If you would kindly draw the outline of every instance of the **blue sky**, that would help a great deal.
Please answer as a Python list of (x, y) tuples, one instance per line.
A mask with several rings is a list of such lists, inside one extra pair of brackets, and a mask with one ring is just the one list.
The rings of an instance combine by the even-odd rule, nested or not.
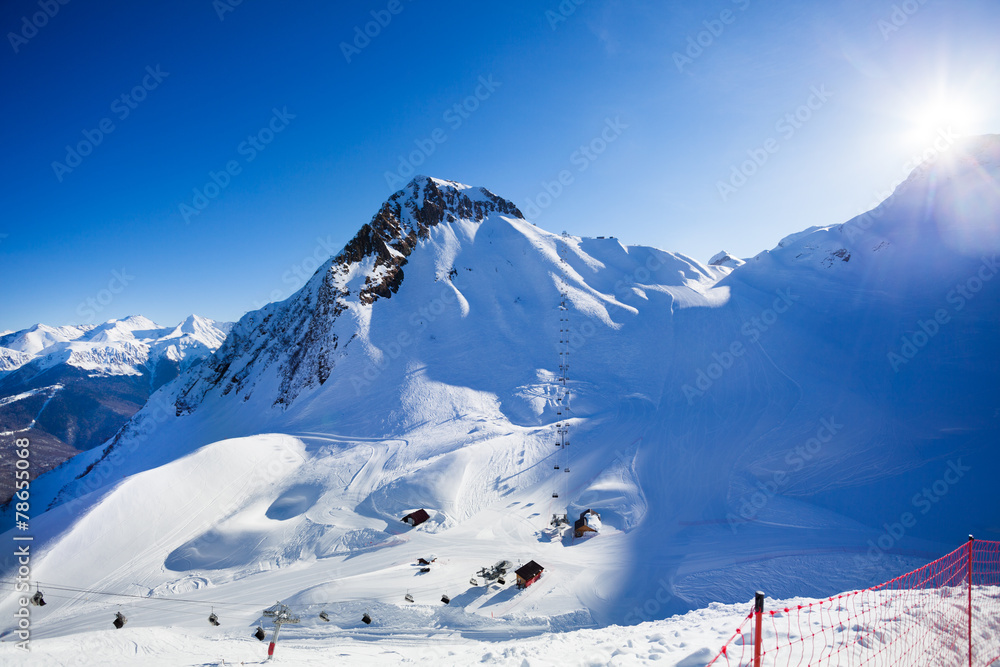
[(158, 3), (15, 0), (0, 7), (3, 100), (0, 247), (0, 329), (102, 321), (141, 312), (166, 326), (191, 313), (228, 320), (290, 293), (315, 266), (351, 238), (411, 171), (487, 187), (520, 205), (542, 228), (582, 235), (616, 235), (625, 243), (652, 245), (706, 260), (719, 249), (748, 257), (809, 226), (840, 223), (877, 203), (938, 136), (999, 132), (1000, 5), (992, 0), (956, 2), (910, 0), (638, 2), (584, 0), (478, 3), (407, 0), (342, 3), (205, 0)]

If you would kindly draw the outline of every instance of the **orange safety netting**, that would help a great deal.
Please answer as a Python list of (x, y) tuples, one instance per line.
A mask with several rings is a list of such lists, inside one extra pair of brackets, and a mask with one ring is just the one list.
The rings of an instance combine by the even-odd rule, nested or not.
[[(957, 666), (984, 667), (1000, 661), (1000, 542), (972, 541), (948, 554), (916, 570), (873, 587), (801, 604), (762, 609), (759, 626), (756, 610), (752, 610), (708, 666), (761, 667), (881, 666), (916, 667)], [(759, 658), (755, 653), (755, 644), (760, 641)]]

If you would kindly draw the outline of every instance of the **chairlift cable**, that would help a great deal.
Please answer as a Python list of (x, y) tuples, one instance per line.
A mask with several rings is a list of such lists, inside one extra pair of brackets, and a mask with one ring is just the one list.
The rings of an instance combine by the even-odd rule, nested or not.
[[(160, 606), (159, 609), (165, 613), (180, 614), (204, 617), (203, 611), (196, 611), (189, 609), (167, 609)], [(73, 601), (81, 601), (78, 596), (74, 596), (55, 594), (46, 596), (55, 599)], [(140, 603), (130, 601), (126, 603), (129, 608), (153, 609), (153, 606), (146, 606)], [(150, 598), (154, 600), (170, 601), (161, 598)], [(91, 600), (82, 600), (88, 602)]]
[[(225, 605), (242, 607), (250, 609), (265, 608), (257, 604), (228, 602), (211, 600), (198, 600), (179, 598), (154, 597), (98, 590), (64, 586), (43, 582), (37, 582), (43, 587), (49, 589), (114, 597), (127, 598), (146, 601), (171, 602), (194, 604), (205, 606), (221, 606)], [(15, 582), (8, 580), (0, 580), (0, 584), (15, 586)]]

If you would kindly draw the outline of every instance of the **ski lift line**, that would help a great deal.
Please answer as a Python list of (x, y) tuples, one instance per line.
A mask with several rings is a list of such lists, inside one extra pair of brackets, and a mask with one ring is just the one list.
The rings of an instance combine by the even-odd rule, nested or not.
[[(231, 603), (215, 601), (199, 601), (186, 599), (160, 598), (153, 598), (133, 595), (67, 587), (62, 587), (42, 582), (37, 582), (43, 586), (50, 589), (77, 593), (129, 598), (128, 607), (132, 608), (149, 609), (157, 608), (170, 613), (181, 614), (204, 617), (203, 610), (198, 611), (186, 609), (166, 609), (161, 605), (147, 605), (148, 602), (167, 603), (196, 604), (202, 607), (207, 606), (233, 605), (255, 610), (268, 609), (267, 605), (241, 603)], [(339, 602), (356, 602), (360, 601), (377, 602), (391, 602), (398, 598), (394, 595), (387, 594), (380, 596), (355, 596), (342, 599)], [(437, 595), (441, 590), (441, 585), (430, 585), (425, 588), (409, 589), (409, 595), (422, 597)], [(81, 601), (78, 596), (61, 595), (56, 593), (46, 595), (51, 598)], [(0, 585), (9, 586), (16, 591), (16, 585), (12, 582), (5, 580), (0, 580)]]
[[(35, 583), (45, 588), (49, 589), (106, 596), (127, 598), (147, 601), (172, 602), (206, 605), (219, 605), (237, 606), (252, 609), (267, 608), (257, 604), (229, 602), (210, 600), (197, 600), (178, 598), (153, 597), (97, 590), (63, 586), (39, 581)], [(0, 580), (0, 584), (16, 586), (16, 583), (10, 580)]]
[[(160, 610), (169, 613), (191, 615), (202, 617), (204, 616), (203, 611), (196, 611), (189, 609), (165, 608), (161, 605), (155, 607)], [(47, 597), (55, 599), (82, 602), (91, 602), (94, 600), (82, 599), (78, 596), (62, 595), (58, 594), (47, 594)], [(155, 606), (147, 606), (143, 603), (129, 601), (122, 603), (130, 608), (153, 609)]]
[[(162, 606), (158, 608), (161, 613), (180, 614), (200, 617), (204, 618), (204, 611), (196, 611), (189, 609), (164, 609)], [(57, 600), (80, 601), (80, 598), (75, 596), (67, 596), (56, 594), (51, 594), (46, 596)], [(127, 602), (126, 604), (129, 609), (135, 608), (145, 610), (154, 608), (151, 606), (147, 606), (132, 602)]]

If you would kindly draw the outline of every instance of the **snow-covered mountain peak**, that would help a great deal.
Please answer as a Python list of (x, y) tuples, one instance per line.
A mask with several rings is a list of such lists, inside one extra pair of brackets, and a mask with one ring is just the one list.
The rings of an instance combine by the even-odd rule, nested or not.
[(870, 240), (886, 241), (909, 253), (925, 257), (929, 263), (943, 251), (979, 258), (983, 253), (1000, 251), (1000, 226), (996, 214), (1000, 207), (1000, 134), (964, 138), (918, 166), (893, 194), (875, 209), (839, 227), (846, 237), (860, 238), (863, 232), (868, 234)]
[(161, 337), (165, 339), (174, 339), (187, 337), (201, 342), (211, 349), (217, 348), (224, 341), (225, 336), (232, 327), (232, 323), (226, 322), (220, 322), (193, 314)]
[(36, 355), (44, 349), (55, 343), (65, 342), (76, 340), (94, 328), (94, 325), (64, 326), (55, 327), (39, 323), (27, 329), (4, 336), (0, 343), (4, 347), (32, 356)]
[(186, 333), (193, 333), (212, 323), (214, 321), (207, 318), (204, 318), (195, 314), (192, 314), (179, 324), (177, 328)]
[(524, 217), (514, 204), (481, 187), (473, 187), (449, 181), (422, 176), (417, 176), (401, 190), (393, 194), (380, 208), (371, 221), (363, 226), (355, 236), (336, 257), (318, 270), (316, 276), (338, 271), (344, 279), (351, 272), (347, 267), (364, 262), (369, 257), (374, 262), (359, 295), (363, 303), (371, 303), (378, 297), (388, 297), (397, 290), (403, 277), (402, 267), (419, 240), (427, 238), (431, 228), (443, 223), (453, 223), (461, 220), (480, 223), (493, 213), (519, 218)]
[(709, 266), (720, 266), (734, 269), (746, 263), (744, 260), (735, 257), (723, 249), (709, 260)]
[(422, 175), (416, 175), (413, 180), (424, 183), (428, 182), (432, 182), (439, 187), (448, 187), (459, 190), (472, 189), (472, 186), (455, 181)]
[[(369, 223), (365, 224), (337, 256), (327, 261), (300, 291), (285, 301), (247, 314), (236, 324), (214, 358), (182, 389), (176, 405), (180, 414), (194, 410), (211, 390), (218, 388), (224, 396), (234, 389), (249, 390), (265, 371), (276, 373), (280, 387), (274, 405), (288, 406), (302, 389), (322, 385), (331, 373), (335, 358), (343, 356), (343, 347), (365, 332), (371, 317), (371, 305), (380, 298), (391, 298), (403, 283), (404, 267), (418, 244), (429, 239), (432, 229), (442, 224), (461, 223), (480, 224), (492, 215), (524, 219), (517, 206), (484, 188), (419, 175), (385, 201)], [(242, 359), (241, 370), (234, 374), (231, 365)], [(345, 313), (350, 315), (349, 323), (337, 322)]]
[(786, 236), (773, 250), (759, 253), (752, 263), (754, 271), (771, 271), (778, 267), (788, 268), (794, 265), (809, 265), (827, 277), (832, 273), (849, 282), (869, 279), (877, 274), (881, 281), (913, 287), (954, 279), (966, 274), (985, 257), (1000, 250), (1000, 134), (963, 138), (923, 162), (878, 206), (844, 223), (830, 226), (814, 226)]
[(125, 328), (132, 330), (142, 330), (158, 328), (158, 325), (150, 319), (142, 315), (131, 315), (127, 317), (116, 321), (112, 320), (118, 327)]
[(985, 166), (1000, 167), (1000, 134), (986, 134), (961, 137), (956, 143), (957, 153), (973, 158), (978, 164)]
[(400, 222), (409, 223), (409, 228), (419, 230), (420, 226), (432, 226), (441, 222), (453, 222), (459, 219), (465, 219), (480, 222), (492, 212), (519, 218), (524, 217), (513, 203), (498, 196), (483, 187), (475, 187), (452, 181), (419, 175), (401, 190), (395, 193), (385, 202), (373, 221), (376, 222), (383, 213), (392, 212)]
[(895, 190), (892, 195), (885, 203), (900, 199), (914, 199), (931, 189), (936, 189), (948, 184), (961, 183), (967, 187), (973, 183), (985, 178), (995, 182), (1000, 176), (1000, 134), (960, 137), (941, 149), (929, 150), (926, 159), (915, 167), (908, 176)]
[(156, 337), (162, 327), (146, 317), (139, 315), (133, 315), (119, 320), (110, 320), (94, 328), (86, 338), (90, 342), (96, 343), (101, 342), (119, 342), (148, 337)]

